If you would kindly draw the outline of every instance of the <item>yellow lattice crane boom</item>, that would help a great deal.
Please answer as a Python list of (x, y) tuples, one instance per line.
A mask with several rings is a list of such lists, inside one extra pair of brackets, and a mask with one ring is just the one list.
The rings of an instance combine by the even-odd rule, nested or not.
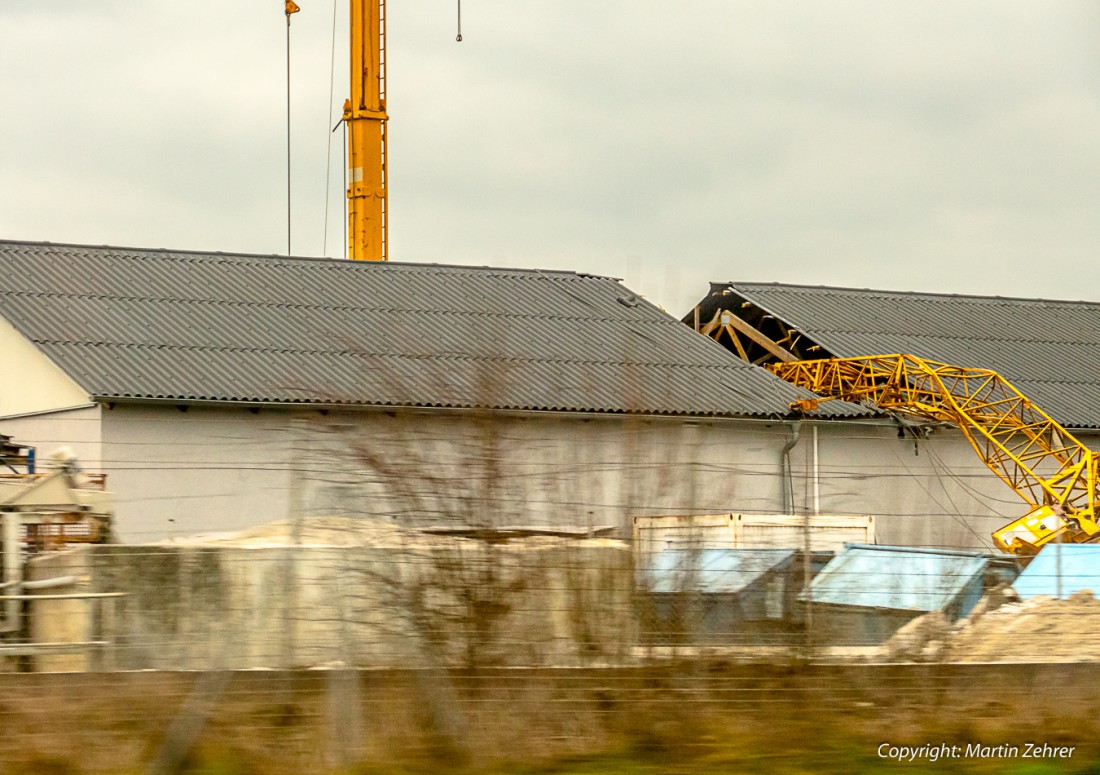
[(386, 29), (385, 0), (351, 0), (350, 19), (351, 49), (351, 97), (345, 102), (343, 117), (348, 127), (348, 238), (349, 258), (356, 260), (387, 261), (388, 256), (386, 70), (385, 47)]
[[(774, 363), (766, 367), (783, 379), (828, 399), (862, 402), (892, 412), (921, 419), (949, 423), (959, 428), (988, 467), (1033, 507), (1027, 514), (993, 533), (993, 541), (1001, 550), (1016, 554), (1032, 554), (1051, 541), (1082, 543), (1100, 539), (1100, 527), (1097, 522), (1098, 457), (1000, 375), (987, 369), (957, 367), (904, 354), (887, 355)], [(812, 408), (816, 400), (796, 401), (793, 407), (804, 410)]]

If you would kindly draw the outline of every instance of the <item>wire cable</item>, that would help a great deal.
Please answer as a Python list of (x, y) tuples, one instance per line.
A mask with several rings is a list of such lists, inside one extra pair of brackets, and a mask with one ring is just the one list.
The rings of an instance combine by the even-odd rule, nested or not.
[(331, 193), (330, 187), (332, 135), (339, 123), (332, 130), (327, 129), (332, 122), (334, 102), (335, 54), (337, 23), (337, 1), (333, 0), (332, 29), (330, 56), (330, 97), (326, 124), (327, 136), (325, 184), (325, 198), (323, 232), (323, 244), (322, 255), (327, 256), (327, 236), (329, 224), (329, 209)]
[(297, 5), (291, 2), (287, 2), (285, 7), (286, 23), (286, 110), (287, 178), (287, 256), (292, 255), (291, 240), (291, 79), (291, 58), (290, 37), (291, 15), (299, 10)]

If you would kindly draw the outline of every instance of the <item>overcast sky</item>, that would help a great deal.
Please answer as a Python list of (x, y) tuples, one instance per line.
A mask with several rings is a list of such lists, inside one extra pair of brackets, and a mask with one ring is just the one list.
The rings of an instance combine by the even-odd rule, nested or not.
[[(882, 288), (1100, 300), (1100, 3), (1089, 1), (689, 0), (683, 4), (642, 0), (465, 0), (462, 43), (455, 43), (455, 0), (389, 0), (389, 68), (391, 253), (393, 260), (570, 269), (615, 276), (680, 315), (716, 280), (780, 281)], [(285, 26), (281, 0), (243, 0), (201, 4), (146, 0), (0, 0), (0, 238), (285, 254)], [(293, 253), (343, 255), (342, 140), (336, 132), (327, 165), (328, 142), (347, 90), (347, 1), (336, 0), (335, 98), (329, 111), (334, 0), (302, 0), (292, 28)], [(325, 171), (331, 171), (327, 241)]]

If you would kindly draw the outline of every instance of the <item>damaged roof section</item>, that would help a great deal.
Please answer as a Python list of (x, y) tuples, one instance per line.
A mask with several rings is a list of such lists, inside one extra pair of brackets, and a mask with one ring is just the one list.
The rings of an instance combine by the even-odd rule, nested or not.
[(961, 603), (961, 613), (966, 613), (977, 603), (982, 594), (983, 573), (991, 561), (990, 556), (977, 553), (884, 546), (851, 545), (829, 563), (813, 580), (808, 590), (802, 593), (801, 599), (814, 603), (877, 609), (892, 609), (920, 612), (941, 610), (955, 603)]
[[(132, 400), (476, 408), (731, 417), (786, 417), (791, 400), (810, 395), (732, 357), (715, 343), (697, 335), (614, 279), (570, 272), (391, 263), (0, 241), (0, 315), (93, 397), (102, 400)], [(862, 410), (841, 405), (824, 407), (819, 416), (855, 416)]]
[[(798, 359), (907, 353), (938, 362), (997, 371), (1062, 425), (1072, 428), (1100, 427), (1100, 304), (1089, 302), (899, 292), (786, 284), (729, 282), (712, 284), (711, 291), (682, 322), (702, 327), (726, 313), (753, 327)], [(766, 363), (782, 360), (744, 335), (739, 336), (750, 362)], [(735, 354), (740, 354), (724, 329), (716, 339)]]
[(821, 347), (783, 319), (758, 306), (726, 284), (712, 284), (710, 293), (681, 320), (697, 331), (711, 337), (745, 361), (757, 365), (810, 359), (823, 357)]

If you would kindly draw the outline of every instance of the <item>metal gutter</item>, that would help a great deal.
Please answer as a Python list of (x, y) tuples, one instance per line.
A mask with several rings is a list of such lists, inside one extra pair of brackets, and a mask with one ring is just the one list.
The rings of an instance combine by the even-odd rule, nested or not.
[(94, 396), (91, 402), (83, 404), (59, 408), (34, 411), (9, 415), (0, 416), (0, 421), (20, 419), (39, 416), (64, 413), (95, 407), (99, 405)]
[(668, 413), (539, 409), (508, 409), (484, 407), (431, 406), (425, 405), (255, 401), (128, 397), (93, 395), (92, 400), (111, 409), (113, 404), (163, 406), (181, 406), (212, 409), (227, 408), (339, 412), (448, 412), (452, 413), (489, 412), (498, 415), (524, 417), (558, 417), (574, 419), (610, 419), (675, 420), (694, 423), (711, 422), (758, 423), (770, 425), (792, 425), (796, 423), (826, 427), (830, 425), (851, 425), (897, 427), (892, 419), (872, 416), (861, 417), (812, 418), (791, 415), (781, 416)]

